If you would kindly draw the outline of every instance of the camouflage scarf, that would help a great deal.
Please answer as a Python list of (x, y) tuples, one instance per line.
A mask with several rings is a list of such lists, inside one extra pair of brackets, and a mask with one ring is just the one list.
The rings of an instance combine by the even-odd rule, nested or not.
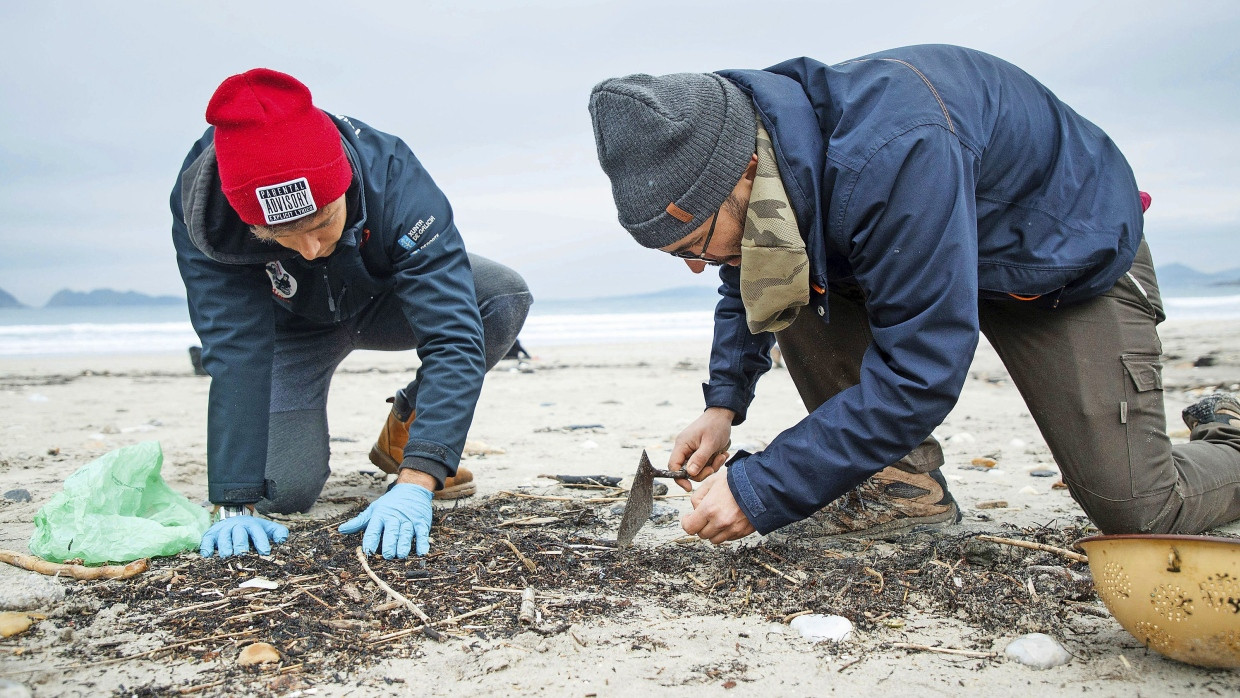
[(757, 127), (757, 170), (748, 207), (741, 245), (740, 286), (748, 328), (754, 334), (779, 331), (789, 326), (809, 299), (808, 259), (803, 241), (780, 176), (770, 137), (759, 119)]

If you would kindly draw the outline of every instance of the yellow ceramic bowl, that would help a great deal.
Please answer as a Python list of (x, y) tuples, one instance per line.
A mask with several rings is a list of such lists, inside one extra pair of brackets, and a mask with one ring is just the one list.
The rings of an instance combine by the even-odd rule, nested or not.
[(1124, 628), (1145, 645), (1168, 657), (1197, 666), (1223, 668), (1240, 667), (1240, 540), (1202, 536), (1160, 535), (1102, 535), (1079, 540), (1076, 544), (1087, 552), (1096, 590), (1112, 614)]

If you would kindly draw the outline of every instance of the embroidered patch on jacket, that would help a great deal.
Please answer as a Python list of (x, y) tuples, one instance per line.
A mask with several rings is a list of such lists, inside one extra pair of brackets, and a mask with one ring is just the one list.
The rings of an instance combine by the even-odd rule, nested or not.
[(290, 299), (297, 291), (297, 280), (285, 270), (280, 262), (271, 262), (266, 264), (266, 271), (271, 281), (273, 294), (282, 299)]
[(256, 196), (262, 208), (267, 226), (288, 222), (313, 213), (318, 210), (310, 191), (307, 179), (303, 177), (291, 181), (264, 187), (260, 187), (255, 190)]
[(436, 220), (433, 215), (425, 220), (419, 219), (406, 234), (398, 239), (398, 244), (403, 248), (407, 250), (413, 249), (418, 241)]

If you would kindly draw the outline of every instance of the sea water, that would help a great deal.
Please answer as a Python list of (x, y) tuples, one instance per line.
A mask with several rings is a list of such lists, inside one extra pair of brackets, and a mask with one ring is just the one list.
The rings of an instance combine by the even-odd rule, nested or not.
[[(34, 308), (0, 309), (0, 358), (105, 354), (133, 354), (182, 352), (199, 342), (183, 305), (91, 308)], [(519, 338), (530, 351), (542, 346), (697, 340), (708, 340), (712, 331), (712, 310), (698, 300), (685, 309), (667, 303), (619, 304), (603, 301), (552, 301), (534, 305)], [(1240, 317), (1240, 294), (1231, 296), (1164, 298), (1166, 312), (1172, 321), (1200, 319), (1234, 320)]]

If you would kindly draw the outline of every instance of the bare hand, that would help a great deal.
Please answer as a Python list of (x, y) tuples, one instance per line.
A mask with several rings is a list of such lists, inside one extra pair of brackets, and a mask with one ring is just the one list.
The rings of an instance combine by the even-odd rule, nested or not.
[(754, 528), (736, 502), (730, 490), (725, 473), (716, 473), (705, 480), (693, 493), (690, 500), (695, 510), (681, 517), (682, 529), (688, 534), (708, 540), (717, 545), (728, 541), (740, 539), (754, 532)]
[[(735, 413), (727, 408), (711, 407), (677, 436), (668, 463), (668, 470), (685, 470), (692, 480), (700, 482), (722, 468), (728, 457), (727, 449), (730, 444), (730, 429)], [(684, 480), (675, 480), (686, 491), (692, 491), (692, 486)]]

